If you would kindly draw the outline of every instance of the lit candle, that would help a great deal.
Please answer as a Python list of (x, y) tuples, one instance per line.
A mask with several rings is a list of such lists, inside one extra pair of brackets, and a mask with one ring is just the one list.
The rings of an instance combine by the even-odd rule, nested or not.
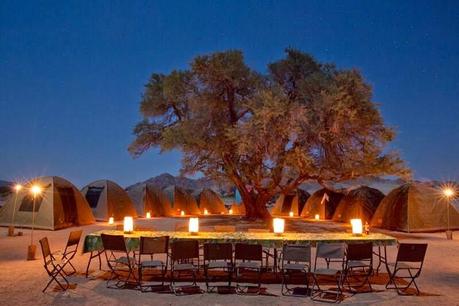
[(204, 209), (204, 215), (208, 215), (208, 210), (206, 209)]
[(290, 211), (289, 214), (290, 217), (293, 217), (294, 215), (293, 211)]
[(229, 214), (232, 215), (233, 214), (233, 210), (231, 209), (229, 209)]
[(192, 234), (197, 234), (199, 231), (199, 218), (189, 218), (189, 233)]
[(185, 212), (182, 210), (180, 213), (181, 216), (185, 216)]
[(125, 233), (129, 233), (133, 232), (133, 217), (127, 216), (125, 218), (124, 216), (124, 221), (123, 228)]
[(352, 230), (352, 234), (357, 236), (362, 235), (363, 231), (362, 220), (360, 219), (351, 219), (350, 222), (351, 222)]
[(109, 225), (113, 225), (114, 223), (114, 218), (113, 217), (109, 217), (108, 225), (109, 223)]
[(285, 220), (281, 218), (274, 218), (273, 221), (273, 229), (275, 234), (280, 235), (284, 232), (285, 224)]
[(319, 214), (315, 214), (315, 220), (320, 220), (320, 215)]
[(149, 212), (146, 213), (146, 218), (149, 219), (151, 218), (151, 213)]

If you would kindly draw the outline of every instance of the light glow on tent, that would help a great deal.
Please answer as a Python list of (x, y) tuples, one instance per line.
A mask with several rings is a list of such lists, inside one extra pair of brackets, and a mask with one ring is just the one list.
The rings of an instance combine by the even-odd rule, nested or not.
[(151, 213), (149, 212), (146, 213), (146, 218), (149, 219), (151, 218)]
[(124, 217), (123, 229), (125, 233), (132, 233), (133, 231), (134, 224), (133, 223), (133, 217), (129, 216), (125, 216), (127, 217)]
[(294, 215), (293, 211), (290, 211), (289, 214), (290, 217), (293, 217)]
[(114, 223), (114, 217), (110, 217), (108, 223), (109, 225), (113, 225)]
[(282, 235), (284, 233), (285, 225), (285, 220), (281, 218), (274, 218), (273, 221), (273, 229), (274, 233), (278, 235)]
[(14, 187), (14, 189), (16, 192), (17, 193), (24, 187), (20, 184), (16, 184)]
[(37, 196), (37, 195), (41, 194), (42, 190), (42, 188), (41, 187), (37, 185), (33, 185), (30, 190), (33, 195), (33, 196)]
[(315, 214), (315, 218), (313, 219), (317, 220), (320, 220), (320, 215), (319, 214)]
[(362, 235), (363, 231), (362, 219), (351, 219), (350, 221), (352, 228), (352, 234), (357, 236)]
[(199, 231), (199, 218), (189, 218), (189, 233), (192, 234), (197, 234)]

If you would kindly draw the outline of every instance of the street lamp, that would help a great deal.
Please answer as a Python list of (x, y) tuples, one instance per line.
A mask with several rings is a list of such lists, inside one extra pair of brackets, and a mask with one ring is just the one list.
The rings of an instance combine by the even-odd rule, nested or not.
[(11, 224), (8, 229), (8, 236), (14, 236), (14, 223), (16, 208), (17, 201), (18, 197), (18, 193), (22, 190), (23, 186), (20, 184), (16, 184), (13, 188), (15, 192), (15, 197), (13, 205), (13, 209), (11, 221)]
[(452, 232), (450, 229), (450, 214), (449, 210), (450, 204), (451, 199), (454, 198), (454, 197), (456, 193), (455, 189), (450, 186), (447, 186), (443, 188), (443, 194), (446, 199), (446, 203), (447, 207), (446, 212), (447, 210), (447, 227), (446, 234), (447, 240), (452, 240)]
[(35, 258), (36, 249), (36, 245), (33, 244), (34, 225), (35, 219), (35, 211), (36, 197), (40, 195), (42, 192), (42, 188), (38, 185), (33, 185), (30, 189), (30, 191), (33, 197), (32, 218), (31, 239), (30, 245), (29, 245), (28, 249), (27, 260), (34, 260)]

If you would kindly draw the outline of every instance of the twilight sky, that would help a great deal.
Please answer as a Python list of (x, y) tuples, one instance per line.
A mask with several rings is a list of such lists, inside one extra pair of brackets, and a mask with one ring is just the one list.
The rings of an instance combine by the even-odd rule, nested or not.
[(343, 68), (358, 68), (374, 88), (374, 100), (379, 103), (386, 122), (398, 130), (397, 140), (391, 145), (399, 150), (418, 179), (459, 179), (459, 1), (190, 1), (11, 1), (1, 0), (0, 5), (0, 129), (2, 136), (0, 147), (0, 179), (12, 180), (25, 179), (40, 175), (59, 175), (67, 178), (79, 186), (96, 179), (109, 178), (125, 186), (164, 172), (177, 174), (181, 155), (177, 152), (160, 155), (155, 149), (135, 160), (127, 153), (127, 147), (133, 139), (132, 129), (140, 118), (138, 107), (143, 87), (152, 72), (168, 72), (173, 69), (185, 68), (194, 56), (224, 49), (242, 49), (248, 65), (263, 72), (267, 64), (282, 57), (284, 49), (289, 46), (311, 53), (320, 60), (333, 62)]

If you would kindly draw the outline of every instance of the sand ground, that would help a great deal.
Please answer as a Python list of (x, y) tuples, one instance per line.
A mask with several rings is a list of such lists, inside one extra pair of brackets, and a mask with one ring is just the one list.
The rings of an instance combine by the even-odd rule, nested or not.
[[(175, 296), (170, 294), (142, 293), (136, 290), (127, 289), (121, 290), (107, 289), (105, 282), (100, 276), (100, 272), (95, 271), (95, 263), (88, 279), (83, 275), (89, 256), (80, 252), (73, 260), (79, 274), (68, 278), (75, 288), (64, 292), (50, 290), (43, 294), (41, 290), (49, 279), (43, 268), (40, 247), (37, 248), (37, 261), (25, 261), (27, 246), (30, 242), (30, 230), (20, 229), (25, 235), (21, 237), (7, 237), (7, 228), (0, 228), (0, 305), (169, 305), (280, 305), (322, 304), (324, 303), (312, 302), (309, 298), (285, 297), (280, 294), (280, 284), (264, 284), (271, 296), (250, 296), (211, 294), (203, 294), (187, 296)], [(392, 232), (385, 232), (403, 241), (425, 242), (429, 244), (424, 268), (418, 284), (422, 292), (421, 296), (406, 297), (398, 296), (396, 292), (391, 290), (384, 290), (384, 286), (376, 284), (374, 293), (359, 294), (346, 298), (342, 304), (369, 305), (459, 305), (459, 232), (455, 232), (454, 241), (446, 241), (444, 233), (414, 234), (404, 234)], [(286, 230), (311, 231), (341, 231), (348, 230), (343, 225), (329, 222), (307, 222), (299, 220), (289, 220)], [(148, 220), (137, 220), (136, 225), (163, 230), (172, 230), (186, 226), (186, 219), (176, 218), (160, 218)], [(36, 244), (40, 238), (45, 236), (49, 238), (52, 250), (63, 248), (70, 232), (76, 227), (57, 231), (36, 230), (34, 235)], [(205, 230), (216, 224), (235, 224), (240, 231), (250, 227), (265, 227), (262, 223), (250, 224), (238, 218), (207, 217), (201, 219), (201, 228)], [(81, 227), (85, 234), (105, 228), (114, 228), (102, 223)], [(395, 259), (396, 247), (389, 247), (389, 260)]]

